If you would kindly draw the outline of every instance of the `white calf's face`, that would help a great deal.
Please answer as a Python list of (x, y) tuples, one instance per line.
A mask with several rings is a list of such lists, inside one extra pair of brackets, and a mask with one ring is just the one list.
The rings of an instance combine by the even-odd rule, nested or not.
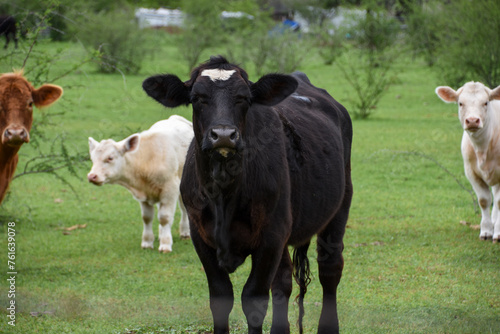
[(467, 83), (456, 91), (449, 87), (445, 86), (436, 87), (436, 94), (444, 101), (448, 103), (455, 102), (458, 104), (458, 112), (460, 121), (464, 130), (473, 133), (482, 129), (488, 121), (489, 116), (488, 113), (490, 101), (500, 98), (500, 86), (492, 90), (478, 82), (471, 82)]
[(120, 180), (124, 173), (126, 166), (125, 154), (135, 151), (138, 147), (139, 141), (139, 135), (133, 135), (122, 141), (118, 142), (108, 139), (98, 142), (91, 138), (89, 138), (89, 149), (90, 155), (93, 165), (87, 177), (89, 182), (99, 186), (106, 183), (114, 183)]
[(478, 84), (469, 83), (464, 86), (462, 91), (458, 96), (457, 102), (459, 107), (459, 118), (464, 130), (472, 132), (475, 132), (483, 128), (488, 116), (487, 110), (490, 99), (488, 93), (483, 85)]

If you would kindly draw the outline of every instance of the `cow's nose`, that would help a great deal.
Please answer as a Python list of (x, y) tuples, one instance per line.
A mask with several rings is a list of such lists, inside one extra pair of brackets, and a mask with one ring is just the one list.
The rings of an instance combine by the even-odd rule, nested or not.
[(95, 183), (97, 180), (97, 174), (91, 173), (90, 172), (87, 176), (89, 182)]
[(212, 147), (215, 149), (220, 148), (224, 148), (235, 149), (240, 138), (239, 130), (233, 127), (221, 126), (223, 127), (215, 127), (211, 129), (209, 134), (209, 138), (212, 143)]
[(470, 117), (465, 120), (467, 127), (479, 127), (480, 123), (480, 119), (476, 117)]
[(29, 135), (27, 131), (25, 129), (21, 128), (19, 129), (9, 128), (5, 130), (4, 135), (6, 142), (8, 142), (14, 144), (20, 144), (29, 142)]

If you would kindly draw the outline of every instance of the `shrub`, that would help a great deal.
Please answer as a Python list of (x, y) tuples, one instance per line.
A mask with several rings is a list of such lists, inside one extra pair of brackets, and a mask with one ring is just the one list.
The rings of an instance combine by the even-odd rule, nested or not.
[(440, 49), (437, 69), (439, 70), (445, 84), (456, 86), (460, 86), (466, 81), (480, 81), (491, 87), (495, 87), (500, 84), (500, 33), (500, 2), (496, 0), (471, 1), (467, 0), (458, 0), (443, 6), (441, 16), (443, 28), (437, 31), (439, 39)]
[(222, 26), (220, 18), (221, 7), (219, 0), (185, 0), (183, 4), (183, 10), (187, 15), (184, 24), (183, 31), (178, 42), (179, 51), (187, 63), (189, 72), (198, 64), (202, 53), (209, 47), (216, 45), (222, 40)]
[(334, 63), (342, 54), (345, 50), (345, 42), (346, 44), (345, 33), (341, 30), (336, 30), (332, 27), (327, 26), (325, 27), (318, 27), (313, 30), (313, 34), (318, 51), (323, 60), (325, 65), (330, 65)]
[(380, 9), (374, 7), (367, 10), (365, 15), (358, 19), (353, 26), (352, 30), (354, 34), (351, 48), (344, 52), (349, 55), (336, 62), (342, 73), (356, 94), (356, 99), (354, 102), (353, 114), (355, 118), (361, 119), (365, 119), (370, 116), (385, 92), (394, 81), (392, 69), (399, 54), (399, 52), (396, 47), (399, 33), (399, 25), (393, 18), (389, 17)]
[(415, 4), (410, 7), (410, 12), (406, 20), (407, 25), (406, 38), (406, 42), (414, 56), (422, 56), (428, 65), (431, 66), (436, 62), (437, 53), (439, 44), (437, 33), (439, 31), (440, 19), (441, 14), (436, 3), (429, 4)]
[(500, 60), (498, 56), (500, 52), (500, 20), (500, 2), (496, 0), (486, 0), (480, 1), (460, 0), (445, 2), (434, 0), (420, 2), (412, 6), (408, 20), (408, 44), (412, 49), (415, 55), (422, 55), (429, 65), (434, 65), (441, 84), (458, 87), (471, 80), (480, 81), (491, 87), (495, 87), (500, 84)]
[(99, 50), (101, 57), (98, 63), (101, 72), (108, 73), (121, 72), (135, 74), (140, 70), (143, 58), (147, 52), (147, 41), (144, 32), (139, 29), (131, 13), (125, 10), (117, 10), (110, 12), (102, 12), (94, 14), (90, 17), (81, 18), (77, 34), (77, 38), (84, 44), (86, 48), (93, 50)]
[(353, 104), (352, 115), (357, 119), (366, 119), (372, 114), (380, 100), (389, 87), (394, 81), (394, 77), (392, 70), (396, 57), (394, 55), (388, 56), (370, 54), (365, 51), (359, 50), (352, 50), (347, 53), (345, 57), (336, 63), (349, 84), (354, 90), (356, 95)]

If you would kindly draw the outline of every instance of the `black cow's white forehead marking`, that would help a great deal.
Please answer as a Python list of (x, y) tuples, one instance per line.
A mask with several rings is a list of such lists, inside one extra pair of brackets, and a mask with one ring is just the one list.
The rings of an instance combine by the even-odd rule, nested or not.
[(237, 70), (233, 70), (213, 69), (207, 69), (202, 71), (201, 76), (206, 76), (210, 78), (210, 80), (214, 82), (218, 80), (225, 81), (229, 79), (236, 71)]

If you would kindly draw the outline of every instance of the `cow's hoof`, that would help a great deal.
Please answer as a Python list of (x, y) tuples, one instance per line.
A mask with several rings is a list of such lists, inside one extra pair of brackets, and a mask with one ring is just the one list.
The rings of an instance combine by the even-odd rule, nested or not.
[(490, 240), (492, 239), (492, 235), (488, 234), (481, 234), (480, 236), (480, 240), (487, 241), (485, 240)]
[(499, 243), (500, 243), (500, 235), (499, 237), (493, 238), (493, 242), (494, 244)]
[(153, 248), (153, 243), (147, 242), (142, 242), (141, 247), (143, 249), (153, 249), (154, 247)]
[(182, 235), (180, 236), (181, 240), (187, 240), (191, 239), (190, 235), (189, 234), (187, 235)]
[(162, 253), (168, 253), (172, 252), (172, 248), (168, 246), (160, 246), (159, 248), (159, 252)]

